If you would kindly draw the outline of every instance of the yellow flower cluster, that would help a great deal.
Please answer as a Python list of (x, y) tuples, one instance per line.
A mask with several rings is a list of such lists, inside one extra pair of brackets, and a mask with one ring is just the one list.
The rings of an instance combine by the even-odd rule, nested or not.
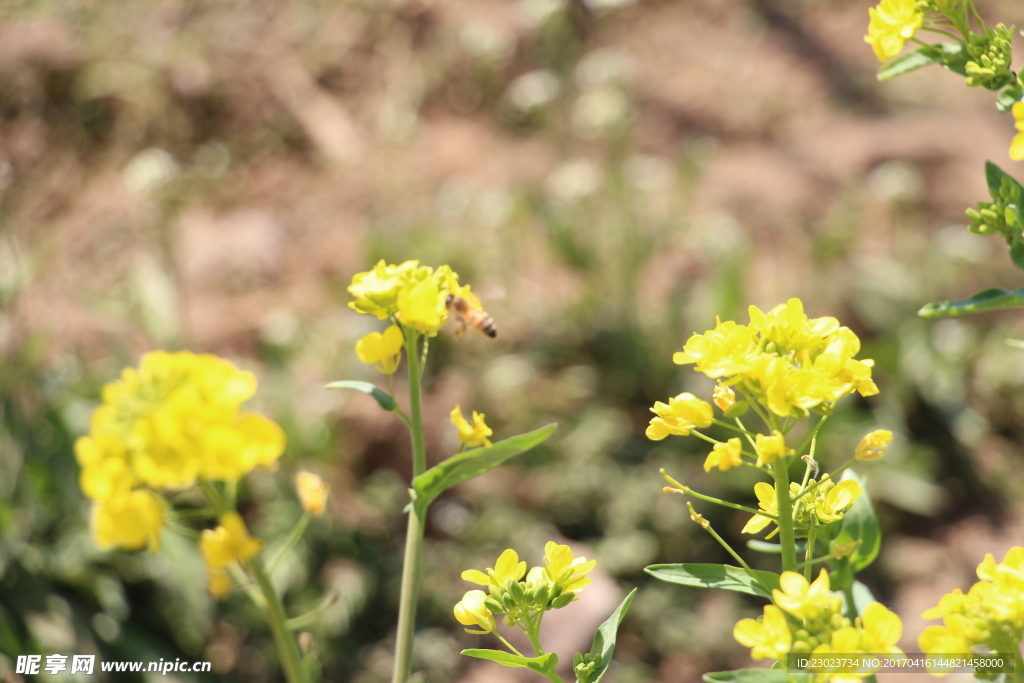
[(209, 591), (214, 597), (223, 598), (229, 593), (234, 584), (227, 569), (235, 562), (245, 565), (262, 549), (262, 543), (250, 535), (241, 516), (236, 512), (227, 512), (219, 517), (220, 524), (216, 529), (203, 531), (199, 544), (207, 567), (209, 582)]
[(103, 387), (101, 406), (92, 415), (89, 435), (78, 438), (74, 449), (81, 468), (80, 485), (84, 493), (94, 501), (94, 531), (98, 543), (105, 547), (116, 546), (127, 549), (159, 548), (159, 531), (163, 521), (163, 504), (152, 491), (188, 487), (199, 479), (234, 481), (258, 466), (273, 466), (284, 449), (285, 435), (277, 424), (259, 415), (241, 412), (241, 405), (255, 393), (256, 377), (215, 356), (157, 351), (144, 355), (138, 369), (125, 368), (120, 379)]
[(934, 625), (927, 627), (919, 637), (919, 647), (926, 653), (971, 653), (974, 646), (983, 645), (995, 652), (1013, 652), (1019, 648), (1024, 627), (1024, 547), (1014, 547), (1006, 554), (1002, 563), (997, 563), (990, 553), (977, 568), (978, 581), (964, 594), (958, 589), (942, 597), (938, 605), (923, 614), (926, 619), (943, 618), (943, 626)]
[(450, 421), (456, 428), (459, 440), (467, 446), (472, 447), (491, 446), (489, 437), (494, 433), (486, 423), (484, 414), (472, 411), (472, 423), (468, 422), (462, 414), (460, 405), (458, 403), (450, 413)]
[(325, 483), (319, 475), (306, 471), (300, 471), (295, 478), (295, 484), (297, 493), (304, 512), (312, 516), (319, 516), (325, 511), (327, 498), (330, 492), (330, 486)]
[(906, 44), (923, 25), (924, 15), (919, 8), (916, 0), (882, 0), (876, 7), (869, 9), (870, 23), (865, 41), (871, 45), (877, 58), (883, 62), (898, 55)]
[[(805, 487), (813, 489), (801, 496), (805, 488), (795, 481), (790, 484), (791, 498), (795, 501), (793, 511), (794, 529), (798, 536), (805, 536), (810, 526), (821, 526), (840, 521), (863, 491), (856, 481), (848, 480), (835, 484), (826, 473), (818, 483), (811, 478)], [(778, 518), (778, 493), (776, 487), (763, 482), (755, 484), (754, 492), (759, 502), (759, 509), (766, 514), (755, 515), (747, 522), (742, 531), (746, 533), (757, 534)], [(777, 529), (767, 536), (771, 539), (778, 531)]]
[(518, 554), (512, 549), (505, 550), (487, 571), (466, 570), (461, 575), (464, 580), (487, 587), (489, 594), (481, 590), (470, 590), (454, 608), (455, 617), (463, 625), (480, 627), (484, 633), (496, 629), (495, 615), (504, 614), (505, 625), (512, 626), (526, 622), (532, 613), (561, 608), (578, 598), (578, 593), (592, 581), (585, 576), (595, 568), (596, 560), (587, 561), (585, 557), (574, 557), (570, 547), (550, 540), (546, 545), (542, 566), (534, 567), (527, 572), (527, 562), (519, 560)]
[[(734, 636), (739, 643), (751, 648), (753, 659), (781, 659), (791, 652), (817, 655), (866, 653), (871, 654), (901, 654), (896, 644), (903, 632), (900, 618), (879, 603), (871, 603), (854, 622), (842, 615), (842, 599), (831, 593), (829, 575), (823, 570), (812, 583), (796, 572), (784, 572), (780, 578), (780, 588), (772, 591), (772, 604), (766, 605), (761, 620), (743, 619), (734, 627)], [(868, 674), (822, 672), (816, 679), (819, 683), (855, 683)]]
[(471, 305), (479, 308), (479, 302), (468, 286), (459, 286), (459, 277), (445, 264), (436, 269), (419, 265), (419, 261), (411, 260), (398, 265), (391, 265), (382, 260), (372, 270), (355, 275), (347, 291), (356, 299), (348, 305), (359, 313), (373, 315), (382, 320), (393, 319), (405, 327), (431, 337), (435, 336), (447, 318), (446, 300), (449, 295), (457, 296), (468, 300)]
[[(726, 386), (739, 389), (780, 417), (806, 418), (811, 409), (825, 410), (827, 405), (855, 391), (864, 396), (875, 395), (878, 390), (871, 378), (872, 361), (853, 358), (860, 350), (860, 341), (854, 333), (830, 317), (810, 319), (805, 315), (802, 301), (794, 298), (766, 313), (754, 306), (749, 307), (750, 325), (742, 325), (732, 321), (719, 322), (713, 330), (693, 335), (673, 358), (676, 364), (694, 364), (696, 370), (712, 378), (723, 378)], [(692, 419), (673, 431), (662, 411), (674, 417), (678, 411), (657, 403), (654, 410), (663, 423), (656, 424), (653, 419), (648, 434), (653, 439), (671, 433), (685, 434), (700, 423)], [(706, 402), (707, 412), (700, 412), (701, 421), (710, 424), (710, 407)], [(697, 408), (688, 407), (688, 413), (698, 413)]]

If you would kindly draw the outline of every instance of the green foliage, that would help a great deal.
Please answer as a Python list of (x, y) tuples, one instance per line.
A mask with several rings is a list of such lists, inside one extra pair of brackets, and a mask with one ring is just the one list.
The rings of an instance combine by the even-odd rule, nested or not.
[(577, 653), (574, 657), (574, 667), (579, 683), (597, 683), (601, 679), (611, 663), (614, 652), (618, 630), (633, 600), (637, 589), (633, 589), (620, 604), (613, 613), (599, 628), (594, 637), (592, 648), (589, 654)]
[(535, 447), (547, 439), (556, 429), (558, 425), (551, 424), (533, 431), (494, 443), (490, 446), (472, 449), (458, 454), (434, 466), (413, 480), (414, 504), (422, 513), (440, 493), (457, 484), (485, 473), (499, 466), (511, 458)]
[(644, 569), (647, 573), (663, 581), (689, 586), (705, 588), (717, 588), (771, 599), (771, 590), (779, 588), (779, 576), (771, 572), (759, 570), (748, 570), (738, 567), (721, 564), (703, 563), (685, 563), (681, 564), (662, 564), (652, 565)]
[(966, 299), (935, 302), (927, 304), (919, 310), (918, 315), (927, 318), (949, 317), (980, 313), (1024, 306), (1024, 288), (1013, 290), (1009, 290), (997, 288), (988, 288)]
[[(838, 535), (831, 543), (831, 552), (836, 552), (837, 548), (845, 546), (854, 548), (852, 552), (836, 562), (840, 564), (847, 562), (853, 572), (859, 572), (868, 566), (877, 558), (881, 543), (881, 533), (877, 517), (869, 497), (865, 491), (854, 503), (843, 518)], [(843, 480), (851, 479), (855, 481), (863, 488), (863, 481), (850, 469), (843, 474)]]
[(536, 657), (525, 657), (502, 651), (483, 649), (466, 649), (461, 652), (462, 655), (495, 662), (504, 666), (512, 668), (527, 668), (540, 674), (546, 675), (554, 671), (558, 661), (557, 655), (550, 653)]
[(325, 389), (351, 389), (363, 392), (373, 397), (383, 410), (390, 412), (394, 412), (397, 408), (397, 404), (393, 397), (370, 382), (345, 380), (346, 381), (337, 381), (327, 384)]

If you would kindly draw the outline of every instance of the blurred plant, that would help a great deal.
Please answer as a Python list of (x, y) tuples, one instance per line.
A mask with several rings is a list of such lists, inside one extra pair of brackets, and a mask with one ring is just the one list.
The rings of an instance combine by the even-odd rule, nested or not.
[[(93, 527), (95, 540), (100, 547), (159, 552), (163, 527), (189, 538), (199, 537), (199, 546), (206, 562), (210, 594), (221, 600), (237, 585), (243, 586), (256, 604), (265, 610), (288, 682), (307, 682), (314, 667), (311, 661), (303, 662), (281, 601), (268, 576), (279, 560), (274, 559), (266, 569), (258, 557), (264, 544), (251, 536), (237, 508), (239, 481), (257, 467), (274, 468), (285, 447), (285, 435), (277, 424), (258, 414), (241, 412), (241, 405), (256, 393), (256, 377), (215, 356), (157, 351), (144, 355), (138, 368), (125, 368), (120, 379), (103, 387), (103, 404), (92, 413), (89, 435), (78, 438), (74, 448), (81, 468), (80, 487), (93, 502)], [(173, 501), (195, 485), (206, 497), (207, 507), (175, 506)], [(301, 517), (278, 559), (296, 542), (309, 519)], [(188, 522), (216, 517), (219, 526), (197, 533)], [(309, 499), (316, 484), (303, 479), (304, 497)]]
[[(816, 676), (815, 680), (841, 682), (862, 679), (864, 667), (827, 668), (821, 663), (834, 652), (855, 659), (857, 654), (902, 654), (896, 645), (903, 629), (899, 618), (873, 598), (853, 576), (877, 557), (880, 537), (878, 523), (859, 480), (848, 468), (855, 462), (883, 456), (893, 435), (884, 429), (867, 434), (849, 459), (819, 476), (818, 435), (840, 399), (855, 392), (866, 397), (879, 393), (871, 377), (873, 361), (854, 358), (861, 351), (859, 337), (833, 317), (807, 318), (801, 301), (794, 298), (766, 313), (751, 305), (749, 325), (719, 320), (715, 328), (692, 336), (673, 360), (719, 381), (712, 398), (725, 419), (716, 418), (712, 405), (689, 393), (655, 404), (647, 436), (653, 440), (691, 434), (714, 445), (704, 469), (746, 467), (770, 477), (773, 483), (756, 483), (757, 510), (695, 491), (661, 471), (672, 486), (664, 490), (754, 514), (742, 531), (754, 535), (774, 525), (767, 538), (779, 536), (779, 544), (751, 541), (750, 548), (780, 556), (782, 573), (754, 570), (688, 502), (691, 519), (721, 544), (740, 566), (701, 564), (653, 565), (646, 570), (660, 580), (689, 586), (716, 587), (771, 599), (760, 620), (744, 619), (735, 625), (734, 635), (758, 659), (780, 660), (773, 670), (752, 669), (711, 674), (704, 680), (772, 683)], [(820, 417), (794, 448), (787, 445), (800, 424), (816, 415)], [(713, 425), (740, 435), (721, 442), (701, 431)], [(751, 412), (764, 422), (765, 433), (750, 431), (741, 418)], [(799, 480), (791, 480), (790, 469), (799, 462), (805, 471)], [(808, 664), (799, 664), (789, 655), (809, 655)], [(815, 568), (824, 563), (815, 580), (811, 581)]]
[[(409, 515), (401, 588), (397, 641), (392, 683), (406, 683), (411, 676), (417, 602), (419, 594), (426, 514), (430, 504), (445, 490), (461, 482), (484, 473), (544, 441), (556, 428), (552, 425), (492, 444), (488, 438), (493, 433), (480, 413), (472, 412), (472, 425), (465, 420), (457, 404), (450, 414), (463, 446), (459, 453), (428, 469), (422, 420), (421, 389), (430, 338), (435, 337), (450, 315), (458, 318), (461, 333), (469, 324), (488, 336), (494, 336), (494, 327), (469, 285), (459, 285), (459, 277), (447, 264), (435, 269), (410, 261), (392, 266), (382, 260), (372, 270), (354, 275), (348, 290), (356, 299), (348, 304), (353, 310), (393, 323), (383, 333), (371, 332), (356, 344), (359, 359), (374, 366), (388, 376), (389, 393), (367, 382), (341, 381), (330, 383), (327, 388), (355, 389), (371, 395), (384, 410), (395, 413), (410, 430), (413, 454), (413, 477), (410, 490), (411, 499), (406, 509)], [(394, 376), (404, 347), (408, 369), (409, 415), (394, 400)], [(462, 615), (481, 614), (479, 601), (471, 597), (465, 602)]]
[[(467, 633), (495, 635), (511, 652), (483, 649), (463, 650), (464, 655), (492, 661), (512, 668), (529, 668), (556, 683), (563, 683), (563, 679), (554, 671), (559, 659), (554, 653), (545, 653), (540, 642), (541, 624), (546, 611), (563, 608), (580, 597), (578, 593), (592, 581), (584, 576), (595, 568), (597, 561), (574, 556), (570, 547), (550, 541), (545, 546), (543, 565), (534, 567), (527, 573), (526, 564), (513, 549), (506, 549), (485, 573), (475, 569), (462, 572), (462, 579), (488, 588), (488, 593), (478, 590), (468, 591), (454, 609), (455, 619), (467, 626), (474, 626), (481, 630), (466, 629)], [(634, 589), (599, 630), (590, 653), (576, 653), (572, 662), (579, 683), (597, 683), (610, 665), (618, 627), (633, 599)], [(504, 626), (518, 628), (527, 636), (534, 651), (534, 657), (525, 657), (497, 631), (496, 617), (501, 615)]]
[[(996, 93), (996, 106), (1001, 113), (1012, 112), (1017, 132), (1009, 147), (1009, 157), (1014, 160), (1024, 160), (1024, 79), (1012, 70), (1012, 40), (1014, 29), (1001, 23), (992, 28), (987, 26), (975, 7), (974, 0), (883, 0), (878, 6), (870, 10), (870, 24), (865, 39), (873, 48), (879, 60), (885, 62), (878, 72), (879, 80), (887, 80), (931, 64), (938, 64), (963, 77), (967, 86), (979, 86)], [(1005, 239), (1009, 247), (1011, 261), (1017, 268), (1024, 269), (1024, 225), (1020, 204), (1022, 185), (991, 162), (986, 162), (986, 176), (992, 202), (979, 202), (976, 208), (966, 210), (970, 231), (980, 235), (998, 234)], [(1024, 306), (1024, 288), (1013, 290), (989, 288), (963, 300), (929, 303), (918, 312), (925, 317), (954, 316)], [(928, 45), (916, 37), (919, 30), (934, 33), (954, 41)], [(910, 40), (919, 45), (915, 50), (900, 54)]]

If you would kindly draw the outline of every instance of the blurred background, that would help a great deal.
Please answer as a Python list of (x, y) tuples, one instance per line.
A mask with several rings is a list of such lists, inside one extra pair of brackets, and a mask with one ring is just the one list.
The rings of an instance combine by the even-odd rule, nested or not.
[[(210, 660), (216, 675), (178, 680), (278, 681), (269, 628), (242, 592), (219, 604), (207, 598), (202, 560), (193, 544), (166, 533), (161, 554), (100, 552), (92, 542), (72, 448), (107, 382), (149, 349), (215, 352), (258, 374), (261, 386), (252, 406), (282, 423), (290, 441), (279, 472), (249, 476), (243, 493), (248, 522), (263, 539), (280, 537), (300, 514), (290, 482), (299, 467), (322, 473), (334, 487), (330, 505), (277, 576), (292, 615), (311, 608), (329, 591), (340, 597), (310, 633), (326, 681), (353, 683), (389, 681), (411, 456), (406, 433), (366, 396), (324, 391), (329, 380), (382, 378), (356, 359), (352, 344), (379, 322), (346, 309), (350, 277), (381, 259), (451, 265), (477, 291), (500, 330), (494, 341), (472, 333), (455, 343), (446, 329), (431, 346), (427, 401), (429, 458), (435, 463), (458, 448), (446, 416), (454, 404), (484, 412), (499, 439), (557, 420), (560, 429), (545, 446), (447, 493), (431, 510), (415, 666), (432, 682), (534, 680), (458, 656), (460, 649), (498, 644), (463, 632), (450, 609), (469, 587), (458, 573), (488, 566), (509, 546), (534, 565), (551, 538), (600, 561), (595, 584), (571, 607), (550, 615), (546, 637), (559, 653), (588, 648), (594, 630), (632, 586), (642, 588), (623, 627), (610, 682), (681, 683), (750, 662), (730, 633), (737, 619), (760, 612), (759, 600), (651, 582), (641, 569), (654, 562), (729, 561), (724, 552), (688, 520), (682, 497), (662, 493), (659, 466), (706, 493), (751, 500), (753, 479), (745, 472), (704, 475), (704, 443), (677, 437), (656, 444), (643, 437), (651, 403), (687, 390), (710, 396), (710, 383), (670, 357), (692, 333), (799, 295), (812, 316), (833, 315), (860, 335), (882, 394), (845, 400), (819, 447), (826, 465), (845, 461), (864, 432), (885, 427), (898, 435), (889, 456), (861, 467), (885, 528), (882, 556), (861, 578), (905, 619), (905, 648), (915, 652), (921, 612), (954, 587), (967, 588), (982, 557), (1024, 542), (1020, 443), (1024, 434), (1024, 354), (1004, 342), (1023, 333), (1016, 313), (929, 322), (915, 316), (923, 303), (1021, 283), (1000, 240), (968, 234), (962, 210), (987, 197), (982, 164), (990, 158), (1015, 174), (1007, 153), (1014, 123), (996, 113), (992, 96), (935, 67), (880, 85), (865, 34), (870, 0), (167, 0), (4, 0), (0, 19), (0, 680), (14, 681), (12, 657), (26, 653), (99, 654), (102, 660)], [(697, 506), (739, 548), (745, 515)], [(985, 18), (1009, 23), (1022, 17), (1014, 0), (978, 0)]]

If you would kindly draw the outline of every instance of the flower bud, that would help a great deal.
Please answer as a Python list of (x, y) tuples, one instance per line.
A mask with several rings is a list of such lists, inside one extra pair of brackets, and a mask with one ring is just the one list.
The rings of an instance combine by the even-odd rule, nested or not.
[(551, 602), (552, 609), (559, 609), (564, 607), (574, 600), (576, 596), (571, 592), (563, 593), (554, 598)]
[(891, 443), (893, 436), (892, 431), (879, 429), (867, 434), (861, 441), (857, 447), (855, 453), (855, 458), (861, 461), (872, 460), (884, 456), (887, 452), (887, 448)]

